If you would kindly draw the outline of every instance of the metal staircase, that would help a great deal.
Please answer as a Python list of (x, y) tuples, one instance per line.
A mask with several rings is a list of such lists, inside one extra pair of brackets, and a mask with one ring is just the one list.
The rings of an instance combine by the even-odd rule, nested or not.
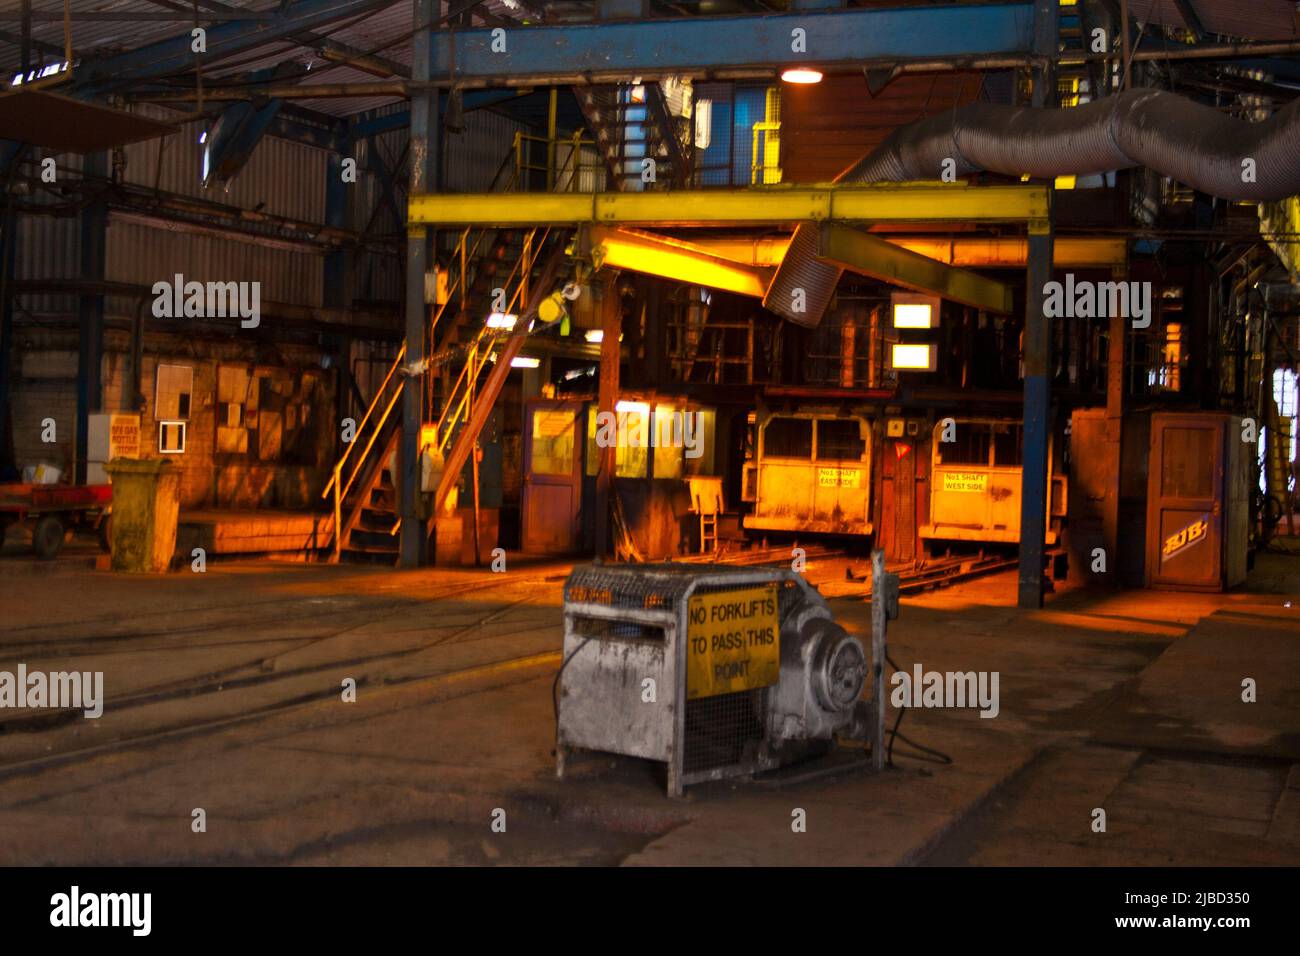
[[(461, 232), (447, 257), (447, 295), (431, 316), (426, 338), (428, 353), (411, 361), (402, 346), (337, 462), (321, 496), (333, 505), (332, 560), (397, 563), (399, 522), (396, 456), (401, 441), (400, 400), (404, 387), (421, 387), (422, 439), (434, 462), (444, 461), (428, 522), (428, 531), (456, 484), (537, 313), (538, 304), (555, 289), (569, 235), (547, 228), (518, 229), (468, 228)], [(499, 188), (514, 189), (524, 168), (519, 161), (519, 140), (494, 179)], [(512, 327), (504, 322), (488, 323), (490, 313), (518, 317)], [(571, 157), (577, 165), (578, 137)], [(501, 303), (493, 302), (497, 289), (502, 290)], [(502, 176), (513, 167), (514, 175)]]
[[(574, 92), (608, 170), (613, 188), (622, 191), (642, 191), (652, 188), (682, 188), (690, 184), (692, 166), (686, 142), (680, 133), (678, 119), (671, 114), (658, 82), (647, 82), (639, 84), (576, 86)], [(646, 159), (653, 160), (653, 180), (648, 182), (643, 174)]]
[(394, 414), (406, 380), (401, 371), (406, 353), (405, 345), (400, 350), (356, 429), (355, 435), (335, 465), (331, 477), (321, 496), (332, 501), (333, 513), (332, 536), (333, 560), (338, 561), (345, 555), (352, 560), (396, 563), (399, 545), (393, 533), (397, 520), (397, 497), (395, 480), (395, 456), (400, 436), (400, 413)]
[[(398, 557), (396, 459), (401, 434), (399, 402), (403, 389), (423, 379), (422, 421), (434, 425), (431, 441), (434, 460), (445, 460), (431, 514), (438, 515), (455, 485), (524, 340), (541, 299), (550, 293), (563, 258), (567, 237), (546, 229), (527, 230), (521, 241), (522, 255), (500, 281), (506, 293), (505, 314), (519, 314), (513, 328), (493, 327), (481, 320), (468, 342), (453, 341), (467, 330), (468, 309), (457, 309), (457, 319), (440, 341), (454, 340), (419, 364), (407, 363), (405, 346), (400, 350), (336, 465), (321, 497), (332, 501), (334, 518), (333, 559), (395, 563)], [(440, 320), (455, 299), (450, 297), (436, 312), (430, 331), (436, 334)], [(467, 229), (456, 248), (469, 262), (468, 246), (474, 241)], [(450, 381), (446, 396), (438, 401), (436, 385), (442, 378)], [(534, 275), (542, 253), (551, 257), (540, 276)]]

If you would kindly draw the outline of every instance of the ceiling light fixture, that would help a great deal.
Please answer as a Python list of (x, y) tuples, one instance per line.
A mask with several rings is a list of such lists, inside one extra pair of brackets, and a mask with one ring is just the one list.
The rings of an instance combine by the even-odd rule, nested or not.
[(795, 84), (815, 84), (821, 82), (823, 74), (815, 69), (803, 67), (786, 69), (781, 76), (782, 81)]

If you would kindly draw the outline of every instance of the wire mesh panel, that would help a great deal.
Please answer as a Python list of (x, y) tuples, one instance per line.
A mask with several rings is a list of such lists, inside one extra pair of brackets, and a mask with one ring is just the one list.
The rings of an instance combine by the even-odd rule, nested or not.
[(724, 768), (753, 765), (760, 759), (764, 735), (764, 716), (766, 705), (766, 687), (687, 701), (686, 705), (683, 771), (687, 774), (695, 774)]

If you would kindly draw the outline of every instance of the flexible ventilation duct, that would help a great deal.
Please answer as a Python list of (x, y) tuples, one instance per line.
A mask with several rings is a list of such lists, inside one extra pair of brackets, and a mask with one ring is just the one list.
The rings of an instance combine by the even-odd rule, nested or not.
[[(1274, 201), (1300, 192), (1300, 99), (1258, 124), (1235, 119), (1212, 108), (1163, 91), (1141, 88), (1068, 109), (1040, 109), (976, 103), (899, 128), (882, 145), (836, 178), (845, 183), (942, 179), (945, 160), (952, 160), (957, 176), (982, 171), (1042, 178), (1103, 173), (1142, 165), (1207, 194), (1229, 200)], [(843, 270), (817, 260), (818, 232), (815, 224), (800, 225), (763, 301), (766, 308), (796, 323), (811, 327), (819, 324)]]

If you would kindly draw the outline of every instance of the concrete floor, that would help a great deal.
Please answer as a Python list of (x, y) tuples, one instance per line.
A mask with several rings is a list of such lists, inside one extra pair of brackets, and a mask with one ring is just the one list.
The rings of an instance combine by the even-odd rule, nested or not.
[[(0, 668), (104, 671), (107, 704), (99, 721), (47, 711), (0, 710), (0, 864), (221, 863), (294, 864), (1295, 864), (1300, 862), (1300, 557), (1262, 554), (1247, 587), (1230, 595), (1058, 592), (1039, 613), (1015, 610), (1010, 572), (907, 599), (891, 631), (891, 656), (903, 669), (1000, 671), (1001, 714), (991, 721), (968, 711), (922, 710), (907, 714), (902, 733), (953, 758), (949, 765), (922, 760), (898, 743), (892, 768), (781, 788), (740, 782), (704, 785), (670, 801), (657, 764), (585, 754), (562, 783), (554, 778), (551, 686), (559, 659), (561, 565), (512, 560), (504, 576), (476, 570), (403, 572), (352, 566), (212, 562), (206, 572), (134, 577), (94, 571), (91, 547), (74, 547), (54, 563), (36, 563), (11, 543), (0, 560)], [(867, 634), (870, 606), (846, 591), (842, 564), (821, 561), (808, 567), (847, 628)], [(1241, 703), (1242, 678), (1258, 681), (1258, 703)], [(342, 702), (341, 681), (357, 681), (357, 702)], [(1106, 833), (1092, 832), (1093, 810), (1107, 811)], [(791, 832), (795, 809), (806, 811), (806, 833)], [(206, 833), (191, 828), (195, 808), (206, 813)], [(491, 829), (496, 810), (505, 810), (506, 833)]]

